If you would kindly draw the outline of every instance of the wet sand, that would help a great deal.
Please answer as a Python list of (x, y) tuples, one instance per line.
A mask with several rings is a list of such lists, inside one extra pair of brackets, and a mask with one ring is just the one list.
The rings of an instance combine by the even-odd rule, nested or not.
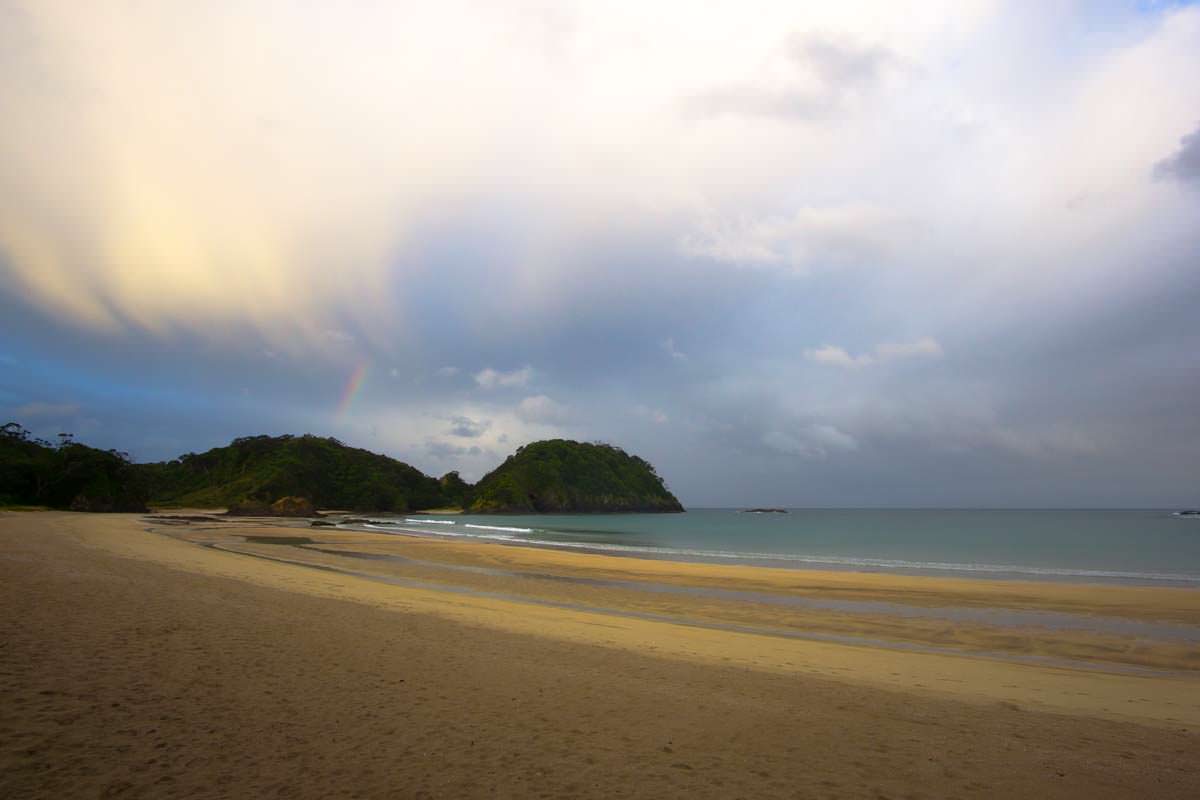
[[(1053, 636), (1021, 629), (965, 636), (953, 633), (965, 625), (808, 609), (561, 580), (584, 578), (907, 603), (932, 607), (1020, 608), (1196, 625), (1198, 594), (1184, 590), (1017, 584), (680, 564), (251, 524), (148, 522), (139, 517), (43, 513), (0, 515), (0, 692), (0, 796), (12, 797), (107, 796), (634, 797), (1009, 797), (1187, 797), (1200, 795), (1200, 685), (1194, 665), (1195, 644), (1151, 641), (1122, 648), (1095, 644), (1124, 637), (1069, 630), (1076, 668), (1049, 667), (1005, 658), (1052, 651)], [(790, 637), (811, 629), (869, 632), (882, 646), (852, 645)], [(934, 653), (896, 647), (925, 643), (931, 623), (951, 629)], [(252, 540), (245, 536), (305, 538), (334, 554)], [(370, 562), (335, 554), (339, 548), (408, 559)]]

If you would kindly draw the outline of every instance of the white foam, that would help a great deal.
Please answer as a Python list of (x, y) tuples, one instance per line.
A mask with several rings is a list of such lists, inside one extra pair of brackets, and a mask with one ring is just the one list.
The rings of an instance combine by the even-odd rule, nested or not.
[(493, 534), (458, 532), (447, 529), (436, 529), (413, 527), (403, 527), (400, 522), (392, 525), (382, 525), (364, 524), (363, 527), (389, 535), (404, 536), (429, 536), (443, 538), (459, 538), (482, 539), (509, 542), (518, 540), (514, 536), (497, 533)]
[[(392, 528), (398, 533), (409, 535), (406, 531), (438, 536), (471, 538), (520, 543), (545, 547), (648, 555), (666, 559), (708, 559), (753, 562), (778, 562), (817, 567), (823, 566), (836, 568), (989, 574), (1025, 575), (1073, 579), (1099, 579), (1200, 584), (1200, 575), (1183, 573), (1047, 567), (1001, 564), (924, 561), (862, 557), (850, 557), (716, 550), (623, 544), (607, 542), (588, 542), (536, 539), (506, 535), (532, 533), (535, 529), (512, 527), (479, 525), (468, 523), (460, 527), (495, 533), (470, 533), (445, 530)], [(408, 523), (420, 525), (433, 520), (404, 520)], [(386, 531), (384, 526), (364, 525), (377, 530)]]
[(404, 521), (411, 524), (427, 524), (450, 525), (455, 525), (456, 521), (450, 520), (422, 519), (416, 519), (406, 518)]
[(464, 527), (473, 529), (499, 531), (518, 533), (532, 533), (534, 529), (525, 528), (479, 525), (469, 523), (464, 525)]

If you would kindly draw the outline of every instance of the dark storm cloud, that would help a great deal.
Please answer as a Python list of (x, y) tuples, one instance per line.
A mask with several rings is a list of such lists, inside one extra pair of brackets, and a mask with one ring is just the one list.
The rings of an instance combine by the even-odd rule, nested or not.
[(477, 438), (483, 434), (490, 426), (490, 420), (474, 420), (468, 417), (462, 416), (451, 417), (448, 432), (452, 435), (464, 438)]
[(1161, 179), (1171, 179), (1189, 183), (1200, 183), (1200, 126), (1196, 130), (1181, 139), (1179, 149), (1172, 155), (1158, 163), (1155, 168), (1155, 176)]

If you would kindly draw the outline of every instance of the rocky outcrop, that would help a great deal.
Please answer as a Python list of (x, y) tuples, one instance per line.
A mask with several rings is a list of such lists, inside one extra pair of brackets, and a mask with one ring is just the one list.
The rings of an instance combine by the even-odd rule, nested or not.
[(312, 517), (319, 516), (312, 502), (306, 498), (293, 496), (288, 496), (279, 499), (270, 504), (262, 501), (248, 499), (232, 505), (225, 514), (231, 516), (305, 517)]

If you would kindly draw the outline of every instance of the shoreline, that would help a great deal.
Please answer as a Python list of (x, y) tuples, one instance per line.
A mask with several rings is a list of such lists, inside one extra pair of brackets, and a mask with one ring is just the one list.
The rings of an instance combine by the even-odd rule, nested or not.
[[(920, 561), (881, 557), (810, 555), (793, 553), (717, 550), (696, 547), (522, 538), (508, 534), (534, 533), (539, 528), (481, 524), (480, 520), (503, 522), (507, 516), (529, 519), (530, 514), (471, 514), (461, 509), (446, 508), (406, 513), (358, 513), (336, 510), (322, 512), (338, 530), (391, 535), (439, 538), (449, 541), (475, 541), (519, 547), (649, 561), (692, 564), (740, 566), (821, 573), (877, 574), (925, 578), (1092, 586), (1169, 588), (1200, 591), (1200, 575), (1188, 572), (1174, 573), (1150, 570), (1132, 571), (1094, 567), (1066, 567), (978, 562)], [(806, 508), (789, 511), (927, 512), (932, 511), (987, 513), (1063, 512), (1114, 512), (1170, 514), (1162, 509), (878, 509)], [(149, 511), (149, 515), (201, 514), (223, 518), (223, 509), (203, 509), (172, 507)], [(308, 519), (246, 516), (240, 519), (265, 524), (302, 524)], [(553, 517), (629, 516), (620, 512), (606, 513), (548, 514)], [(711, 512), (749, 513), (742, 509), (712, 507), (691, 510)], [(454, 529), (422, 526), (457, 525)], [(467, 521), (444, 519), (466, 515)], [(337, 517), (351, 519), (350, 523), (339, 522)], [(467, 528), (484, 532), (459, 532)]]
[[(729, 797), (963, 795), (1086, 798), (1130, 795), (1148, 786), (1160, 797), (1190, 797), (1200, 785), (1200, 672), (1151, 669), (1133, 675), (1104, 668), (1115, 654), (1097, 636), (1078, 636), (1073, 648), (1103, 644), (1070, 668), (992, 659), (970, 648), (985, 641), (980, 626), (771, 606), (702, 595), (651, 592), (571, 581), (610, 573), (626, 581), (761, 588), (798, 596), (886, 596), (931, 604), (971, 600), (978, 606), (1060, 605), (1195, 617), (1179, 590), (994, 583), (835, 573), (820, 576), (742, 567), (676, 564), (308, 528), (287, 522), (166, 522), (139, 515), (48, 513), (0, 514), (0, 687), (9, 699), (0, 747), (0, 793), (15, 797), (102, 795), (122, 788), (161, 791), (167, 780), (186, 796), (330, 795), (531, 796), (660, 796)], [(735, 629), (739, 621), (821, 632), (826, 624), (862, 631), (881, 624), (895, 637), (941, 636), (954, 652), (925, 652)], [(994, 643), (1011, 654), (1038, 647), (1034, 631), (1005, 631)], [(1128, 655), (1144, 659), (1168, 655), (1158, 646)]]
[[(405, 528), (405, 514), (385, 520), (376, 514), (377, 524), (355, 522), (344, 529), (403, 535), (415, 531), (426, 535), (492, 541), (512, 546), (581, 552), (627, 558), (706, 564), (731, 564), (784, 569), (892, 574), (922, 577), (947, 577), (990, 580), (1076, 583), (1121, 586), (1157, 586), (1200, 590), (1200, 574), (1145, 569), (1136, 571), (1096, 567), (1073, 567), (1003, 563), (940, 561), (860, 556), (839, 556), (712, 549), (703, 547), (554, 540), (518, 536), (533, 533), (539, 528), (483, 524), (474, 519), (456, 524), (485, 532), (469, 533), (438, 529), (412, 528), (430, 520), (409, 519)], [(703, 509), (741, 514), (731, 509)], [(504, 515), (497, 515), (497, 523), (502, 523)], [(1145, 513), (1139, 509), (1130, 513)]]
[[(922, 587), (936, 588), (936, 594), (951, 594), (969, 606), (975, 597), (1000, 595), (1013, 598), (1020, 608), (1027, 602), (1050, 609), (1067, 608), (1084, 597), (1089, 605), (1097, 592), (1108, 592), (1112, 598), (1130, 598), (1140, 603), (1157, 598), (1167, 601), (1150, 603), (1165, 620), (1176, 619), (1200, 622), (1200, 587), (1171, 585), (1163, 583), (1113, 583), (1093, 581), (997, 577), (984, 573), (969, 576), (909, 572), (880, 569), (797, 567), (712, 560), (695, 560), (647, 556), (589, 548), (546, 545), (535, 541), (491, 540), (483, 537), (450, 535), (438, 530), (389, 531), (349, 526), (336, 530), (381, 537), (393, 537), (443, 545), (446, 551), (499, 547), (519, 554), (529, 550), (546, 555), (537, 557), (494, 557), (488, 560), (516, 565), (550, 563), (562, 568), (589, 567), (604, 574), (673, 577), (683, 575), (702, 580), (744, 580), (751, 585), (804, 587), (850, 593), (860, 588), (910, 595), (908, 601), (921, 605), (923, 597), (931, 597)], [(1115, 609), (1122, 605), (1115, 601), (1104, 604)], [(1139, 611), (1130, 611), (1134, 616), (1148, 619)], [(262, 519), (265, 528), (277, 526)], [(311, 530), (290, 525), (289, 530)]]
[(174, 524), (156, 528), (149, 519), (148, 527), (169, 538), (231, 554), (329, 572), (395, 589), (439, 592), (478, 600), (542, 606), (605, 616), (625, 616), (658, 622), (899, 652), (921, 652), (953, 658), (988, 659), (1075, 668), (1194, 677), (1200, 674), (1200, 593), (1188, 589), (918, 577), (875, 573), (824, 572), (636, 559), (505, 545), (501, 542), (343, 530), (312, 529), (293, 523), (245, 521), (242, 526)]

